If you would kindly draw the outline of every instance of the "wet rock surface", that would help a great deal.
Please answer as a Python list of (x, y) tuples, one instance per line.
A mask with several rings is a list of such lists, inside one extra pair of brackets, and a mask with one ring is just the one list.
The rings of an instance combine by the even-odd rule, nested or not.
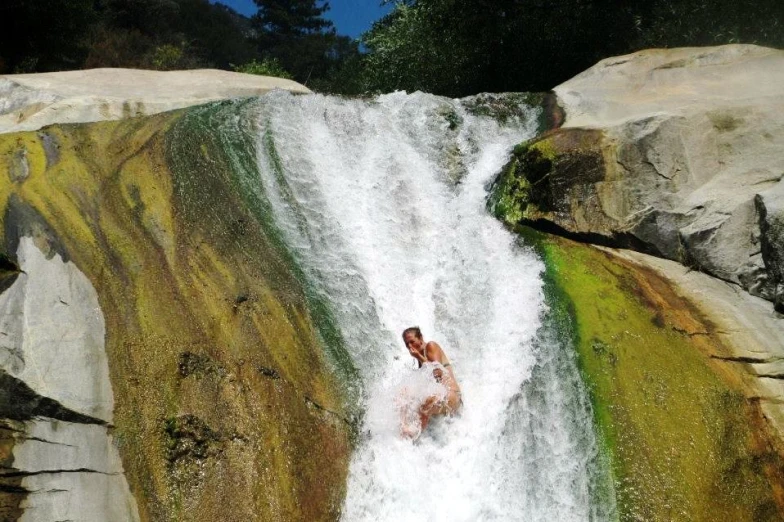
[[(772, 378), (751, 379), (746, 364), (761, 374), (774, 375), (774, 368), (762, 368), (784, 354), (784, 328), (777, 326), (767, 303), (717, 279), (688, 269), (674, 262), (628, 250), (599, 248), (549, 236), (539, 243), (548, 267), (548, 277), (565, 299), (557, 300), (556, 313), (573, 314), (573, 340), (582, 372), (590, 390), (595, 421), (612, 464), (619, 520), (740, 521), (779, 520), (784, 512), (784, 501), (778, 493), (784, 480), (784, 453), (771, 428), (781, 428), (781, 399), (777, 400), (763, 382)], [(731, 313), (737, 300), (754, 312), (751, 324)], [(770, 359), (763, 359), (761, 348), (778, 354)], [(742, 345), (747, 351), (732, 351)]]
[[(43, 131), (0, 135), (0, 198), (0, 487), (0, 520), (223, 520), (228, 521), (335, 520), (343, 498), (353, 428), (343, 389), (330, 368), (303, 291), (282, 251), (273, 243), (251, 192), (242, 192), (241, 174), (253, 175), (253, 139), (231, 126), (240, 122), (244, 102), (225, 102), (202, 108), (116, 122), (48, 127)], [(25, 176), (17, 175), (21, 149), (28, 168)]]

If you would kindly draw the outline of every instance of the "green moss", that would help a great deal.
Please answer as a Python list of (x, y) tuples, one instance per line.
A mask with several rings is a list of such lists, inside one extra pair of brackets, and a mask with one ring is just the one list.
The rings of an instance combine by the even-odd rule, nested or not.
[[(357, 399), (361, 379), (348, 351), (329, 305), (323, 296), (318, 293), (299, 266), (294, 256), (288, 248), (274, 219), (274, 215), (260, 182), (260, 176), (256, 164), (256, 141), (257, 129), (253, 123), (238, 117), (254, 101), (217, 102), (191, 111), (172, 131), (170, 145), (173, 164), (183, 163), (179, 170), (185, 174), (196, 168), (204, 168), (192, 164), (193, 156), (188, 152), (194, 141), (199, 142), (203, 158), (209, 158), (212, 169), (232, 174), (224, 182), (235, 189), (242, 200), (241, 205), (252, 213), (253, 219), (261, 225), (264, 235), (284, 262), (286, 277), (274, 277), (279, 282), (295, 276), (287, 285), (304, 288), (308, 309), (331, 367), (339, 379), (345, 399), (345, 405), (350, 408), (349, 417), (356, 420), (360, 413), (354, 406), (360, 404)], [(296, 209), (294, 197), (288, 187), (282, 163), (276, 149), (272, 132), (268, 129), (262, 139), (262, 144), (272, 162), (271, 166), (285, 198)], [(304, 215), (300, 217), (300, 226), (306, 227)], [(211, 192), (204, 197), (213, 197)]]
[(539, 247), (546, 259), (548, 276), (558, 288), (558, 295), (566, 300), (575, 325), (572, 331), (582, 373), (589, 386), (596, 424), (612, 464), (620, 520), (758, 520), (762, 514), (777, 513), (769, 478), (782, 465), (776, 453), (760, 441), (761, 417), (737, 389), (720, 378), (699, 345), (706, 338), (683, 333), (699, 318), (653, 274), (643, 272), (595, 249), (558, 239), (543, 240), (539, 236)]
[[(548, 311), (544, 318), (543, 329), (549, 329), (555, 332), (567, 350), (573, 350), (577, 333), (576, 326), (576, 311), (574, 303), (561, 285), (552, 266), (548, 264), (547, 269), (542, 275), (544, 293)], [(612, 446), (606, 438), (598, 436), (599, 452), (592, 459), (589, 470), (590, 477), (589, 492), (598, 520), (614, 520), (615, 488), (612, 472), (610, 453)], [(532, 248), (545, 259), (551, 246), (547, 235), (528, 227), (516, 227), (515, 230), (526, 245)], [(596, 405), (592, 401), (592, 413), (597, 414)], [(590, 399), (594, 399), (594, 394), (589, 394)]]
[(502, 171), (492, 189), (489, 201), (489, 206), (494, 215), (506, 223), (513, 226), (519, 224), (526, 219), (536, 219), (539, 212), (547, 212), (553, 207), (550, 199), (549, 178), (556, 155), (556, 150), (550, 139), (524, 142), (514, 148), (512, 157)]
[[(218, 520), (230, 506), (234, 518), (246, 520), (326, 520), (343, 498), (350, 446), (350, 428), (343, 422), (314, 415), (307, 399), (345, 418), (345, 397), (331, 370), (305, 293), (284, 249), (277, 246), (260, 196), (246, 194), (256, 173), (252, 134), (225, 122), (245, 123), (242, 104), (228, 103), (130, 120), (48, 128), (45, 135), (59, 144), (57, 161), (48, 161), (38, 133), (0, 135), (0, 178), (9, 179), (9, 162), (18, 161), (20, 145), (26, 149), (27, 175), (0, 185), (0, 221), (12, 199), (32, 208), (96, 289), (106, 324), (106, 346), (115, 400), (114, 428), (127, 476), (143, 520)], [(195, 415), (223, 438), (199, 463), (199, 472), (180, 482), (169, 462), (171, 443), (166, 419)], [(218, 122), (203, 116), (224, 111)], [(258, 368), (274, 371), (274, 380)]]
[(536, 151), (542, 159), (552, 161), (556, 159), (558, 153), (553, 140), (546, 138), (542, 138), (530, 144), (530, 152)]
[(448, 125), (448, 129), (451, 131), (455, 130), (463, 124), (463, 119), (451, 105), (445, 104), (438, 108), (437, 112), (445, 119)]

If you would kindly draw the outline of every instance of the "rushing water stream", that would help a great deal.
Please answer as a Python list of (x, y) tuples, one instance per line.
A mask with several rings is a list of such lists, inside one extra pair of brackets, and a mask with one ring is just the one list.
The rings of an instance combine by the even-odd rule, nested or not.
[[(506, 161), (512, 146), (535, 133), (537, 112), (530, 108), (501, 124), (492, 117), (473, 115), (464, 102), (424, 95), (396, 93), (365, 101), (272, 93), (257, 104), (259, 167), (264, 193), (273, 210), (275, 222), (313, 288), (330, 305), (346, 347), (361, 378), (360, 408), (365, 412), (361, 439), (351, 463), (347, 495), (342, 511), (344, 521), (581, 521), (613, 518), (612, 495), (598, 493), (601, 473), (588, 402), (572, 356), (548, 321), (541, 261), (486, 211), (487, 186)], [(399, 437), (394, 399), (401, 382), (410, 382), (416, 365), (399, 339), (403, 328), (420, 325), (427, 340), (437, 340), (450, 358), (463, 392), (464, 406), (461, 416), (436, 420), (415, 443)]]

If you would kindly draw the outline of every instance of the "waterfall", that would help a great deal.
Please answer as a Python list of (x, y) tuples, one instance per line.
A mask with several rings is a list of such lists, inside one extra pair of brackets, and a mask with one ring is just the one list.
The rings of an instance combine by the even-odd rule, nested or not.
[[(365, 414), (358, 446), (352, 459), (342, 519), (346, 521), (579, 521), (612, 519), (612, 495), (599, 495), (600, 458), (592, 428), (590, 407), (573, 356), (552, 324), (545, 296), (541, 260), (486, 211), (487, 186), (508, 159), (511, 147), (536, 133), (537, 109), (523, 105), (502, 118), (483, 115), (488, 107), (476, 100), (454, 100), (418, 93), (394, 93), (367, 100), (349, 100), (318, 95), (296, 96), (279, 92), (262, 97), (255, 106), (261, 188), (277, 227), (316, 296), (326, 301), (362, 383), (358, 406)], [(402, 329), (414, 325), (421, 327), (426, 340), (437, 340), (449, 357), (463, 392), (464, 404), (460, 416), (436, 419), (416, 442), (399, 437), (393, 396), (417, 367), (401, 341)], [(490, 106), (507, 104), (501, 96), (489, 99)]]

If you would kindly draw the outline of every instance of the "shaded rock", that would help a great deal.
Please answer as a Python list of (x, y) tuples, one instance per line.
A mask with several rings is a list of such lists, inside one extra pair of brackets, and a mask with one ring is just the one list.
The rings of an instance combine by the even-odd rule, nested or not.
[(9, 171), (9, 176), (12, 182), (23, 182), (29, 175), (30, 167), (27, 158), (27, 151), (23, 148), (19, 148), (12, 156)]
[(79, 413), (69, 409), (53, 399), (39, 395), (23, 381), (13, 377), (4, 371), (0, 369), (0, 418), (19, 420), (27, 420), (43, 417), (75, 423), (103, 425), (107, 423), (100, 419)]
[(54, 135), (46, 132), (40, 132), (39, 135), (45, 154), (47, 169), (57, 164), (60, 160), (59, 145)]
[(759, 218), (761, 255), (768, 272), (762, 275), (765, 279), (762, 284), (766, 287), (774, 287), (773, 298), (777, 312), (784, 313), (784, 183), (779, 183), (773, 188), (755, 196), (755, 206)]

